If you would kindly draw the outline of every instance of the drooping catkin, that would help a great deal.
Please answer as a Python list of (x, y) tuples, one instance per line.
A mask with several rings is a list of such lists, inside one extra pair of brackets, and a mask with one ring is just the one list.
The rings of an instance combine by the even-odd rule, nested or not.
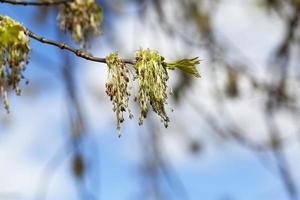
[(139, 102), (140, 108), (139, 124), (142, 125), (145, 118), (146, 118), (148, 111), (148, 104), (150, 104), (154, 112), (158, 114), (166, 127), (168, 126), (169, 118), (165, 110), (165, 104), (167, 104), (167, 82), (169, 78), (164, 59), (157, 51), (153, 51), (149, 49), (143, 50), (141, 49), (136, 52), (136, 61), (134, 66), (136, 70), (136, 78), (138, 81), (139, 86), (139, 90), (138, 95), (136, 99)]
[(120, 129), (121, 125), (124, 121), (124, 117), (123, 112), (127, 112), (129, 113), (129, 117), (132, 119), (133, 115), (128, 105), (130, 94), (131, 96), (129, 89), (129, 72), (127, 67), (123, 60), (118, 56), (118, 53), (112, 53), (106, 58), (108, 69), (108, 76), (106, 84), (106, 92), (112, 102), (113, 106), (113, 111), (115, 112), (117, 120), (117, 129)]
[(25, 33), (26, 29), (19, 23), (7, 16), (2, 16), (1, 14), (0, 19), (0, 72), (0, 91), (2, 99), (5, 108), (9, 113), (8, 95), (8, 91), (10, 88), (14, 90), (17, 95), (21, 95), (21, 91), (19, 87), (19, 82), (23, 77), (22, 73), (25, 68), (25, 64), (27, 64), (28, 60), (28, 55), (30, 50), (29, 43), (29, 38)]

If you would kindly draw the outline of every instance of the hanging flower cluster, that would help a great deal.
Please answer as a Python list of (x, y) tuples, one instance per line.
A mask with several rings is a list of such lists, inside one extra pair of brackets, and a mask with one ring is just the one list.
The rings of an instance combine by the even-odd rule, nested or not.
[(134, 66), (136, 70), (136, 75), (137, 73), (136, 79), (138, 80), (139, 88), (137, 99), (140, 105), (140, 109), (139, 124), (142, 125), (144, 118), (146, 118), (148, 110), (148, 102), (152, 107), (153, 111), (159, 115), (166, 128), (168, 125), (169, 119), (166, 113), (164, 105), (165, 105), (168, 97), (166, 92), (167, 86), (167, 82), (169, 78), (167, 70), (167, 65), (164, 61), (164, 57), (163, 57), (156, 51), (152, 51), (149, 49), (143, 50), (141, 49), (136, 52), (136, 62)]
[(99, 34), (99, 29), (103, 19), (103, 15), (101, 7), (93, 0), (75, 0), (69, 3), (63, 4), (59, 7), (58, 21), (60, 29), (70, 32), (74, 41), (84, 46), (85, 46), (91, 36), (95, 36)]
[(195, 66), (201, 63), (198, 57), (193, 57), (195, 58), (187, 59), (180, 59), (172, 62), (168, 62), (167, 64), (167, 68), (172, 70), (176, 68), (177, 68), (185, 72), (186, 73), (190, 74), (198, 78), (200, 78), (201, 77), (196, 67)]
[(19, 87), (19, 83), (22, 78), (22, 73), (28, 60), (28, 55), (30, 50), (29, 45), (29, 40), (25, 32), (25, 28), (19, 23), (7, 16), (0, 16), (0, 69), (0, 91), (4, 105), (5, 109), (9, 112), (9, 106), (8, 99), (7, 95), (8, 89), (12, 88), (18, 96), (21, 92)]
[[(23, 77), (22, 73), (28, 61), (28, 55), (30, 50), (29, 43), (29, 36), (41, 42), (57, 46), (71, 51), (75, 54), (86, 59), (106, 63), (108, 67), (108, 76), (106, 85), (106, 94), (110, 97), (117, 120), (117, 129), (120, 129), (121, 125), (124, 121), (124, 112), (129, 113), (129, 118), (133, 118), (133, 114), (129, 108), (129, 99), (132, 94), (129, 85), (129, 70), (126, 64), (132, 65), (135, 72), (133, 75), (133, 80), (137, 80), (138, 84), (138, 93), (134, 98), (140, 107), (139, 118), (139, 125), (142, 125), (144, 120), (147, 116), (150, 107), (160, 118), (165, 127), (168, 127), (169, 119), (165, 107), (168, 98), (167, 87), (167, 82), (169, 78), (168, 70), (172, 70), (177, 68), (196, 77), (201, 77), (196, 68), (200, 61), (197, 57), (190, 59), (183, 59), (171, 62), (166, 62), (163, 56), (157, 51), (146, 49), (140, 49), (136, 51), (135, 60), (125, 60), (119, 57), (118, 53), (112, 53), (104, 59), (102, 58), (94, 57), (90, 54), (79, 49), (75, 49), (67, 45), (52, 41), (34, 34), (25, 28), (18, 22), (6, 16), (0, 15), (0, 94), (5, 108), (9, 113), (8, 92), (9, 89), (13, 89), (18, 96), (21, 92), (19, 87), (19, 83)], [(76, 0), (61, 5), (58, 20), (61, 28), (72, 33), (72, 38), (77, 42), (85, 46), (88, 39), (91, 35), (99, 33), (99, 27), (102, 20), (102, 10), (95, 2), (95, 0)]]
[[(144, 120), (147, 116), (150, 105), (153, 111), (158, 114), (165, 127), (168, 127), (169, 118), (167, 115), (165, 107), (168, 98), (167, 87), (167, 82), (169, 78), (167, 69), (173, 69), (178, 68), (197, 77), (201, 77), (195, 66), (200, 62), (198, 58), (187, 59), (183, 59), (172, 62), (165, 62), (164, 57), (159, 54), (159, 52), (148, 49), (141, 49), (136, 51), (136, 57), (135, 62), (132, 63), (135, 72), (134, 80), (137, 80), (139, 89), (134, 101), (138, 102), (140, 108), (139, 119), (139, 125), (142, 125)], [(113, 109), (117, 117), (117, 129), (120, 129), (120, 124), (124, 121), (123, 112), (128, 111), (130, 118), (134, 117), (128, 107), (128, 103), (131, 92), (128, 87), (129, 77), (127, 66), (125, 65), (124, 60), (119, 57), (117, 53), (112, 53), (105, 59), (108, 66), (108, 79), (106, 85), (106, 92), (113, 102)]]
[(108, 68), (108, 76), (106, 85), (106, 92), (112, 102), (113, 106), (113, 110), (116, 114), (117, 122), (117, 129), (120, 129), (120, 125), (124, 120), (123, 112), (127, 112), (129, 113), (129, 117), (132, 118), (133, 116), (130, 109), (129, 110), (128, 104), (130, 93), (128, 84), (129, 82), (129, 72), (127, 67), (123, 60), (119, 58), (118, 53), (111, 53), (106, 59), (107, 64)]

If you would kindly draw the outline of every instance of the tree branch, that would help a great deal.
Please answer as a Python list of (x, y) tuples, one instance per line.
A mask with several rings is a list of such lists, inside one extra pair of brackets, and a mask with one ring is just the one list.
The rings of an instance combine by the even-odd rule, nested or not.
[[(107, 63), (106, 60), (106, 58), (95, 57), (90, 53), (83, 50), (74, 48), (64, 43), (59, 42), (51, 40), (49, 40), (34, 33), (27, 29), (25, 32), (28, 36), (42, 43), (43, 43), (55, 46), (61, 48), (59, 49), (64, 49), (69, 51), (73, 53), (79, 57), (83, 58), (87, 60), (94, 61), (94, 62)], [(130, 59), (123, 59), (123, 61), (127, 64), (135, 65), (134, 64), (134, 60)], [(1, 1), (3, 0), (0, 0)]]
[(55, 1), (51, 0), (43, 1), (32, 2), (28, 1), (24, 1), (8, 0), (0, 0), (0, 3), (6, 3), (15, 5), (32, 6), (54, 6), (62, 4), (65, 4), (69, 2), (71, 2), (74, 0), (63, 0)]
[(52, 1), (52, 0), (36, 2), (24, 1), (8, 0), (0, 0), (0, 3), (6, 3), (15, 5), (32, 6), (53, 6), (61, 4), (65, 4), (66, 3), (74, 1), (72, 0), (68, 0)]

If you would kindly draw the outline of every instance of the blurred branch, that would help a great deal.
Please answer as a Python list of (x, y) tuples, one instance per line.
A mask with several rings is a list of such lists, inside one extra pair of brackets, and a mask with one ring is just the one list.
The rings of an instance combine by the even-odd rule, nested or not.
[[(204, 108), (194, 102), (190, 100), (189, 103), (192, 107), (198, 114), (204, 118), (204, 119), (213, 129), (217, 133), (223, 138), (227, 138), (228, 137), (227, 133), (229, 133), (231, 137), (235, 139), (238, 143), (249, 148), (250, 149), (257, 151), (265, 151), (270, 149), (271, 145), (267, 143), (263, 144), (258, 144), (242, 136), (243, 135), (238, 132), (241, 132), (240, 128), (232, 121), (231, 120), (230, 126), (223, 130), (219, 124), (218, 124), (216, 119), (211, 115), (210, 116), (209, 112), (206, 112)], [(228, 119), (228, 116), (225, 117)]]
[[(178, 195), (179, 199), (183, 200), (184, 199), (188, 200), (189, 198), (188, 193), (185, 188), (184, 185), (176, 172), (171, 165), (170, 162), (167, 162), (166, 158), (163, 158), (161, 153), (160, 146), (159, 135), (161, 134), (160, 130), (153, 121), (151, 118), (149, 125), (150, 123), (150, 127), (149, 130), (151, 130), (149, 134), (150, 134), (150, 144), (152, 147), (154, 156), (159, 167), (164, 175), (166, 179), (169, 184)], [(152, 130), (156, 130), (157, 131), (152, 131)]]
[[(71, 160), (72, 169), (72, 173), (75, 179), (74, 182), (75, 182), (79, 198), (84, 199), (94, 200), (99, 199), (100, 193), (99, 188), (100, 184), (99, 177), (99, 171), (100, 167), (98, 164), (98, 145), (96, 144), (89, 144), (87, 148), (91, 149), (94, 147), (91, 159), (85, 152), (85, 144), (90, 136), (92, 135), (88, 135), (88, 126), (86, 122), (86, 114), (82, 103), (84, 99), (81, 98), (80, 91), (78, 88), (78, 81), (76, 78), (76, 74), (77, 70), (76, 65), (71, 58), (70, 55), (65, 52), (60, 53), (62, 63), (61, 74), (62, 75), (65, 88), (66, 97), (66, 101), (65, 106), (67, 107), (68, 113), (70, 132), (71, 137), (72, 135), (74, 154)], [(62, 38), (66, 39), (64, 34), (57, 30), (57, 38)], [(93, 165), (97, 165), (95, 170), (93, 174), (91, 174)], [(93, 143), (95, 142), (92, 138)], [(91, 185), (87, 184), (90, 183)]]
[(68, 3), (68, 2), (72, 2), (74, 0), (67, 0), (53, 1), (49, 0), (45, 1), (39, 1), (35, 2), (27, 1), (23, 1), (7, 0), (0, 0), (0, 3), (6, 3), (15, 5), (32, 6), (55, 6)]
[(282, 143), (280, 139), (280, 133), (279, 133), (277, 125), (274, 120), (274, 116), (272, 112), (273, 111), (267, 111), (265, 117), (266, 123), (268, 127), (270, 135), (270, 139), (272, 143), (272, 149), (271, 149), (275, 159), (276, 159), (277, 169), (278, 167), (280, 177), (289, 196), (289, 199), (294, 200), (298, 200), (298, 193), (296, 184), (293, 179), (292, 174), (290, 170), (287, 158), (284, 153), (282, 147)]
[[(81, 106), (78, 94), (78, 90), (76, 86), (76, 80), (74, 76), (76, 69), (73, 64), (71, 59), (70, 59), (68, 54), (62, 53), (61, 55), (63, 63), (63, 66), (61, 71), (63, 79), (65, 86), (66, 98), (66, 107), (68, 108), (69, 114), (70, 134), (72, 138), (73, 142), (74, 155), (71, 160), (72, 169), (72, 173), (75, 178), (75, 182), (79, 197), (82, 197), (79, 199), (96, 199), (96, 197), (92, 197), (92, 193), (87, 191), (87, 188), (84, 179), (87, 173), (86, 164), (86, 159), (84, 155), (80, 150), (81, 145), (85, 137), (86, 130), (86, 126), (83, 113), (82, 106)], [(58, 32), (58, 37), (60, 38), (64, 36)]]
[[(37, 200), (41, 200), (46, 199), (48, 188), (50, 184), (51, 179), (54, 175), (55, 171), (57, 170), (60, 165), (69, 154), (73, 153), (73, 148), (69, 148), (72, 146), (72, 142), (71, 138), (68, 138), (64, 144), (63, 142), (63, 145), (57, 149), (54, 155), (48, 162), (45, 166), (45, 168), (43, 169), (39, 178), (37, 186), (35, 199)], [(61, 153), (65, 151), (65, 154)], [(66, 146), (67, 148), (68, 146), (67, 151), (66, 150)], [(50, 173), (49, 171), (51, 171), (51, 175)]]
[[(226, 139), (231, 138), (235, 142), (243, 147), (248, 149), (255, 156), (265, 169), (273, 173), (273, 170), (271, 170), (262, 153), (269, 151), (272, 147), (271, 144), (267, 143), (260, 144), (256, 143), (245, 137), (240, 133), (241, 131), (239, 127), (232, 121), (231, 120), (230, 126), (223, 127), (219, 124), (217, 119), (211, 114), (198, 104), (190, 100), (189, 103), (193, 108), (193, 110), (199, 114), (212, 129), (215, 133), (223, 139)], [(228, 118), (228, 116), (225, 117)]]

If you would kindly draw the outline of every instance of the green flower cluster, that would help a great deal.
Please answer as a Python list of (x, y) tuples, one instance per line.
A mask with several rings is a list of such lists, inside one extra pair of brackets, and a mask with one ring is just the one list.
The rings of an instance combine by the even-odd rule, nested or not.
[(156, 51), (152, 51), (149, 49), (143, 50), (141, 49), (136, 52), (136, 62), (134, 66), (136, 70), (136, 78), (138, 81), (139, 86), (139, 90), (137, 100), (139, 102), (140, 108), (139, 125), (143, 124), (143, 120), (146, 118), (148, 111), (148, 102), (152, 107), (153, 111), (159, 115), (166, 128), (168, 125), (169, 119), (166, 113), (164, 105), (166, 104), (167, 100), (167, 82), (169, 78), (167, 70), (167, 65), (164, 61), (164, 57), (163, 57)]
[(20, 95), (21, 91), (19, 87), (19, 83), (22, 78), (22, 72), (25, 67), (25, 65), (28, 61), (28, 55), (30, 50), (29, 45), (29, 39), (25, 33), (25, 28), (19, 23), (7, 16), (0, 16), (0, 91), (4, 105), (5, 109), (9, 112), (9, 105), (7, 96), (7, 92), (10, 87), (15, 91), (17, 95)]
[[(159, 52), (148, 49), (141, 49), (136, 51), (136, 57), (135, 61), (131, 63), (136, 73), (133, 80), (137, 80), (139, 88), (137, 96), (135, 97), (135, 101), (138, 102), (140, 108), (139, 121), (139, 125), (142, 125), (144, 120), (147, 116), (149, 110), (149, 106), (151, 106), (153, 111), (158, 114), (165, 127), (168, 127), (169, 119), (166, 112), (165, 106), (167, 103), (168, 96), (167, 89), (167, 82), (169, 78), (168, 69), (174, 70), (173, 69), (177, 68), (182, 70), (197, 77), (201, 77), (195, 66), (201, 62), (198, 58), (187, 59), (183, 59), (172, 62), (165, 62), (164, 56), (161, 56)], [(108, 66), (108, 79), (106, 85), (106, 92), (113, 103), (113, 109), (117, 117), (117, 129), (120, 129), (120, 124), (124, 121), (123, 112), (129, 112), (129, 117), (132, 119), (133, 115), (128, 107), (128, 103), (131, 92), (128, 87), (129, 75), (127, 67), (123, 59), (121, 59), (117, 53), (112, 53), (105, 59)]]
[(91, 36), (99, 35), (99, 29), (103, 19), (103, 15), (101, 7), (93, 0), (73, 0), (75, 1), (65, 4), (61, 5), (59, 8), (59, 12), (58, 19), (59, 27), (63, 30), (71, 32), (73, 40), (83, 46), (85, 46)]
[(106, 58), (108, 69), (108, 76), (106, 85), (106, 92), (112, 102), (113, 106), (113, 110), (116, 114), (117, 120), (117, 129), (120, 129), (120, 125), (124, 120), (123, 112), (127, 112), (129, 113), (129, 117), (132, 118), (133, 116), (130, 109), (129, 110), (128, 104), (130, 93), (128, 84), (129, 82), (129, 72), (127, 67), (123, 60), (119, 57), (117, 53), (113, 53), (106, 57)]

